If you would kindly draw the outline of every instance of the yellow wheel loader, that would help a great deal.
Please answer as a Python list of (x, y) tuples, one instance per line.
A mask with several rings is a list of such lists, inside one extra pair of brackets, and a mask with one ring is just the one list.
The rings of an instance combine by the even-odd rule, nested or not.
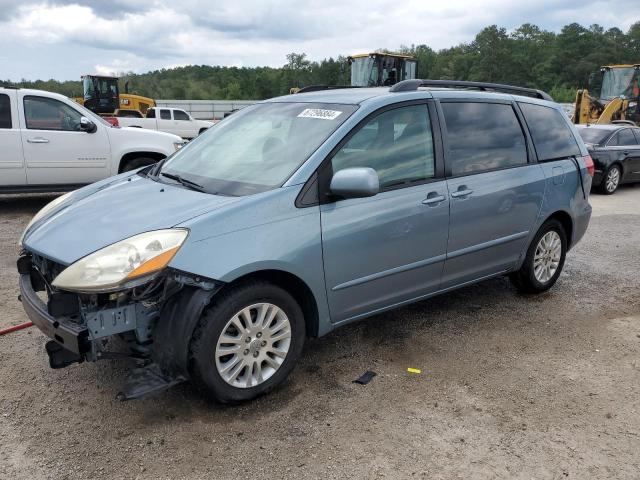
[(640, 64), (627, 64), (625, 65), (602, 66), (599, 72), (591, 75), (589, 83), (589, 90), (583, 89), (577, 91), (572, 122), (576, 124), (608, 124), (616, 122), (634, 123), (640, 126)]
[[(366, 87), (391, 86), (403, 80), (412, 79), (416, 79), (417, 67), (417, 61), (414, 57), (398, 54), (373, 52), (346, 57), (350, 67), (351, 74), (350, 87)], [(331, 88), (325, 85), (312, 85), (303, 88), (293, 87), (290, 90), (290, 94)], [(334, 88), (345, 88), (345, 86), (337, 86)]]
[(118, 83), (118, 78), (113, 76), (84, 75), (82, 78), (83, 92), (83, 97), (78, 98), (74, 98), (74, 100), (94, 112), (104, 116), (108, 116), (113, 115), (116, 110), (138, 110), (145, 114), (148, 109), (156, 106), (155, 101), (150, 98), (134, 94), (128, 93), (128, 82), (125, 83), (125, 93), (120, 93)]

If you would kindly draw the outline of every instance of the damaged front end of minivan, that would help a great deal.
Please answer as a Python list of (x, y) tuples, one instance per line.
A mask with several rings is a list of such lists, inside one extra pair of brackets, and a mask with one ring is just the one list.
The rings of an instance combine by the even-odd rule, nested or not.
[(148, 232), (106, 247), (69, 265), (64, 265), (24, 248), (17, 263), (20, 279), (20, 299), (29, 318), (50, 340), (45, 344), (51, 367), (55, 369), (86, 361), (92, 362), (104, 359), (132, 358), (137, 360), (139, 366), (131, 371), (117, 397), (122, 400), (137, 398), (146, 394), (166, 389), (188, 379), (188, 342), (203, 310), (224, 283), (178, 271), (166, 266), (189, 233), (183, 229), (169, 229), (161, 231)]

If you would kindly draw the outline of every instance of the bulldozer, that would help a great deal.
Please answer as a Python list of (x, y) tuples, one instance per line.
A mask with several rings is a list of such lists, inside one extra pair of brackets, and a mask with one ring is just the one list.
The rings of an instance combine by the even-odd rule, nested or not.
[(144, 114), (150, 108), (156, 106), (155, 101), (150, 98), (130, 93), (128, 87), (129, 81), (125, 82), (125, 93), (120, 93), (118, 77), (112, 76), (88, 75), (82, 75), (83, 97), (74, 98), (75, 101), (83, 105), (90, 110), (102, 116), (110, 116), (114, 114), (116, 110), (138, 110)]
[(599, 71), (591, 75), (589, 79), (589, 89), (579, 89), (576, 94), (576, 100), (572, 119), (575, 124), (592, 124), (633, 123), (640, 126), (640, 64), (625, 64), (621, 65), (610, 65), (601, 67)]
[(350, 85), (342, 86), (313, 85), (301, 88), (295, 86), (289, 90), (291, 94), (330, 88), (361, 87), (368, 87), (391, 86), (403, 80), (416, 78), (417, 68), (417, 60), (412, 56), (390, 53), (373, 52), (354, 55), (347, 57), (347, 61), (350, 67)]

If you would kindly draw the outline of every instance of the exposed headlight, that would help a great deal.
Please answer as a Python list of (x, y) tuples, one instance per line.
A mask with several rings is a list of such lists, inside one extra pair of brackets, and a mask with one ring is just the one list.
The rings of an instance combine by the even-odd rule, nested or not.
[(56, 287), (65, 290), (83, 292), (107, 292), (135, 285), (147, 280), (147, 277), (164, 269), (177, 252), (188, 235), (188, 229), (167, 229), (142, 233), (108, 246), (89, 255), (79, 260), (68, 267), (59, 274), (51, 284)]
[(40, 210), (36, 214), (30, 221), (27, 226), (23, 232), (21, 237), (18, 244), (22, 245), (25, 236), (27, 232), (34, 224), (45, 216), (67, 199), (72, 192), (69, 192), (55, 199), (46, 205)]
[(172, 143), (174, 144), (175, 151), (179, 150), (181, 148), (185, 145), (186, 142), (182, 141), (180, 142), (176, 142)]

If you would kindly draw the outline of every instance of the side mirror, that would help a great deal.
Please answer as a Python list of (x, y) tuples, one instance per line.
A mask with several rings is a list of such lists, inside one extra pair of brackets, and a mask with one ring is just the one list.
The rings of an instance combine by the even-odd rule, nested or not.
[(90, 120), (86, 117), (82, 116), (80, 120), (80, 130), (83, 131), (87, 133), (93, 133), (97, 130), (97, 126)]
[(338, 171), (333, 176), (330, 183), (330, 192), (335, 195), (345, 198), (361, 198), (374, 196), (379, 193), (379, 179), (375, 170), (366, 166), (361, 168), (349, 168)]

